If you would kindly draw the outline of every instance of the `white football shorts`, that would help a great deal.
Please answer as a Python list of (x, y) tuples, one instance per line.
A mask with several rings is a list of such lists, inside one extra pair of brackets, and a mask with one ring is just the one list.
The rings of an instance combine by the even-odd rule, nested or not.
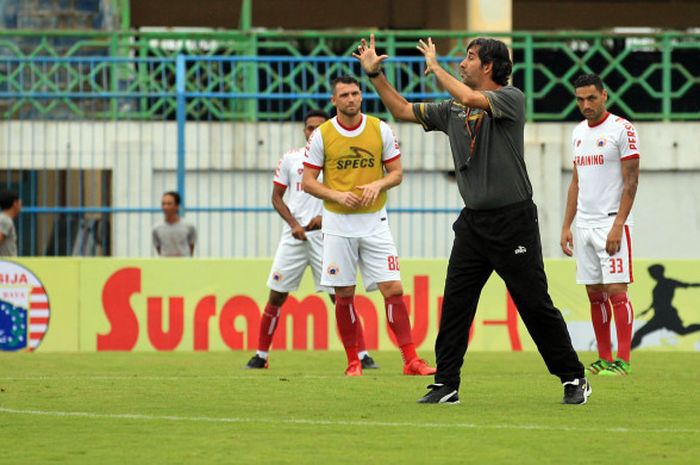
[(323, 259), (323, 271), (320, 285), (326, 286), (339, 287), (357, 285), (357, 268), (359, 268), (366, 291), (372, 291), (377, 289), (377, 283), (400, 280), (399, 260), (396, 247), (390, 230), (386, 230), (374, 235), (363, 237), (346, 237), (324, 234)]
[(334, 293), (333, 288), (325, 287), (320, 285), (323, 253), (323, 233), (318, 230), (305, 233), (308, 241), (300, 241), (290, 235), (286, 235), (280, 239), (267, 284), (268, 288), (278, 292), (285, 293), (297, 290), (307, 267), (310, 266), (317, 291), (322, 291)]
[(629, 283), (633, 282), (632, 261), (631, 228), (625, 224), (623, 231), (620, 251), (611, 257), (605, 250), (607, 238), (610, 228), (606, 227), (598, 228), (576, 228), (577, 234), (574, 245), (576, 261), (576, 278), (578, 284), (602, 284)]

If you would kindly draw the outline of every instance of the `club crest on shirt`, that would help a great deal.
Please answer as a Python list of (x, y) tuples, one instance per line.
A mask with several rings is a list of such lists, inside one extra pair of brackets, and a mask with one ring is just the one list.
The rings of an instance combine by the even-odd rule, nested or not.
[(0, 351), (35, 350), (40, 344), (48, 330), (50, 315), (48, 296), (40, 280), (28, 269), (16, 263), (7, 261), (0, 261)]
[(607, 139), (604, 137), (602, 137), (596, 140), (596, 147), (597, 147), (601, 148), (605, 146), (607, 142)]
[(282, 281), (283, 277), (283, 275), (277, 271), (274, 271), (272, 274), (272, 280), (276, 282), (278, 282)]
[(333, 264), (332, 264), (328, 266), (327, 270), (327, 274), (332, 276), (336, 276), (338, 275), (340, 271), (338, 266)]

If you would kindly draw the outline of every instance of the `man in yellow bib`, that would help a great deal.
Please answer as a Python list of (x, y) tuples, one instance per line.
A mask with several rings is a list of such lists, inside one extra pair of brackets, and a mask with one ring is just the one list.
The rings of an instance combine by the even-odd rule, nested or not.
[[(404, 363), (403, 373), (409, 375), (432, 375), (436, 371), (418, 357), (412, 339), (408, 313), (404, 303), (397, 251), (389, 227), (385, 206), (387, 190), (400, 184), (402, 179), (402, 171), (399, 146), (389, 126), (378, 119), (361, 113), (362, 95), (358, 81), (349, 75), (333, 79), (331, 101), (337, 111), (337, 116), (325, 122), (313, 132), (306, 147), (303, 178), (303, 190), (324, 201), (322, 230), (324, 234), (321, 285), (336, 288), (336, 320), (348, 359), (347, 376), (362, 376), (362, 366), (357, 354), (356, 327), (358, 319), (354, 304), (357, 267), (359, 267), (367, 291), (379, 289), (384, 297), (387, 319), (400, 347)], [(325, 171), (322, 183), (317, 180), (321, 170)]]

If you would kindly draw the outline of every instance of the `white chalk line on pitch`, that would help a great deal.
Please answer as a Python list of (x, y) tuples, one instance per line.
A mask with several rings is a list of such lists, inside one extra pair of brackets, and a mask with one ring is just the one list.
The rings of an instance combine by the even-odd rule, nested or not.
[[(324, 426), (357, 426), (361, 427), (416, 428), (436, 429), (440, 428), (449, 429), (480, 429), (513, 430), (553, 431), (576, 432), (643, 433), (667, 433), (672, 434), (685, 433), (696, 434), (700, 433), (700, 429), (688, 428), (628, 428), (624, 427), (586, 428), (567, 426), (500, 424), (442, 423), (422, 423), (400, 422), (329, 420), (266, 418), (251, 418), (161, 415), (131, 414), (116, 414), (85, 412), (70, 412), (16, 409), (0, 407), (0, 413), (18, 415), (28, 415), (73, 418), (90, 418), (124, 420), (187, 422), (234, 424), (278, 424)], [(454, 406), (419, 406), (416, 408), (454, 408)]]
[(342, 373), (335, 375), (307, 375), (291, 374), (283, 376), (278, 374), (261, 373), (260, 375), (220, 376), (201, 376), (197, 375), (189, 376), (142, 376), (138, 375), (126, 376), (97, 376), (93, 375), (87, 376), (28, 376), (0, 377), (0, 381), (32, 381), (65, 380), (108, 381), (113, 380), (118, 381), (122, 380), (137, 381), (141, 380), (146, 381), (172, 381), (195, 380), (237, 380), (282, 378), (286, 380), (293, 379), (332, 379), (344, 377)]

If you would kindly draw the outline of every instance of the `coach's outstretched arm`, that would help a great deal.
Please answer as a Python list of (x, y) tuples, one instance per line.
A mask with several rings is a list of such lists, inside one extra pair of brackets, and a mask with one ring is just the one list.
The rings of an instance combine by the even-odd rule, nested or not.
[(414, 114), (412, 105), (389, 83), (381, 69), (382, 62), (389, 58), (386, 54), (378, 56), (376, 52), (375, 43), (375, 36), (371, 33), (369, 43), (363, 38), (361, 40), (361, 45), (358, 46), (358, 52), (353, 53), (353, 57), (357, 58), (360, 62), (363, 69), (368, 76), (383, 103), (394, 117), (399, 120), (417, 123), (420, 123)]
[[(437, 60), (436, 48), (431, 38), (428, 38), (427, 41), (419, 40), (419, 44), (415, 47), (424, 55), (426, 66), (425, 75), (434, 74), (437, 80), (446, 91), (458, 102), (468, 108), (478, 108), (483, 110), (490, 111), (491, 109), (487, 97), (479, 90), (493, 89), (493, 85), (487, 85), (476, 90), (455, 78), (442, 67)], [(466, 57), (460, 65), (460, 72), (462, 72), (464, 66), (467, 62), (477, 59), (478, 55), (474, 50), (469, 50)], [(481, 64), (484, 70), (487, 74), (492, 70), (493, 64)]]

